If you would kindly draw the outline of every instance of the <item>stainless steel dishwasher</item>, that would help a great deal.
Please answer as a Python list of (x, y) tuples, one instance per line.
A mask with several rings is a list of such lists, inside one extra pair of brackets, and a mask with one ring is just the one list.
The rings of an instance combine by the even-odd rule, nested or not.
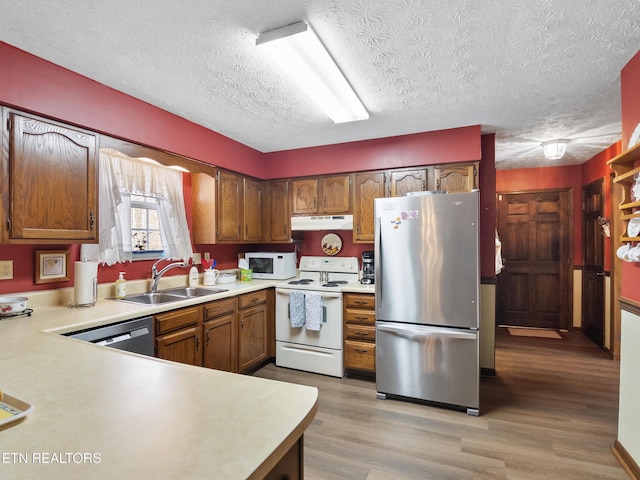
[(109, 325), (63, 334), (69, 337), (86, 341), (96, 344), (154, 357), (154, 349), (153, 316), (148, 316)]

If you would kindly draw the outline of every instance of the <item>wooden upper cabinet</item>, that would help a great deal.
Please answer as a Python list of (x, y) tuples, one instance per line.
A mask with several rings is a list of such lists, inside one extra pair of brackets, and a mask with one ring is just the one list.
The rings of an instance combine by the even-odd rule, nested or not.
[(354, 242), (364, 242), (369, 243), (374, 241), (374, 198), (381, 198), (385, 196), (385, 174), (382, 172), (363, 172), (354, 174), (354, 229), (353, 236)]
[(192, 173), (192, 197), (193, 239), (194, 243), (199, 244), (261, 242), (263, 235), (263, 186), (261, 181), (242, 176), (231, 172), (219, 170), (214, 179), (210, 174), (200, 173)]
[(97, 147), (97, 135), (81, 129), (39, 117), (18, 112), (5, 108), (2, 113), (6, 131), (3, 137), (3, 151), (10, 154), (3, 159), (2, 172), (4, 179), (2, 186), (4, 221), (2, 238), (7, 243), (71, 243), (78, 240), (84, 243), (97, 243), (98, 217), (97, 194), (98, 190)]
[(477, 161), (472, 163), (457, 163), (437, 166), (433, 169), (434, 173), (434, 183), (432, 190), (445, 191), (450, 193), (471, 191), (478, 188), (478, 181), (477, 177), (478, 165)]
[(299, 179), (292, 180), (292, 211), (293, 215), (309, 215), (324, 214), (328, 215), (339, 214), (351, 214), (351, 195), (350, 191), (351, 179), (351, 174), (336, 175)]
[(258, 242), (262, 241), (263, 234), (262, 221), (262, 201), (263, 187), (260, 181), (244, 177), (243, 202), (244, 207), (243, 210), (244, 228), (242, 240), (249, 242)]
[(191, 178), (192, 206), (192, 228), (193, 242), (196, 244), (216, 244), (216, 180), (213, 176), (203, 173), (192, 173)]
[(345, 175), (339, 175), (322, 177), (322, 196), (321, 213), (326, 214), (351, 214), (351, 195), (350, 191), (351, 179), (351, 175), (347, 174)]
[(317, 178), (307, 178), (305, 179), (294, 179), (292, 182), (292, 208), (293, 214), (304, 215), (318, 214), (318, 203), (319, 183)]
[(243, 177), (230, 172), (218, 170), (218, 184), (217, 205), (216, 212), (217, 224), (216, 239), (219, 241), (242, 241), (243, 237), (244, 224), (243, 220), (244, 202), (244, 181)]
[(290, 226), (290, 219), (291, 215), (290, 208), (290, 184), (289, 180), (277, 180), (268, 182), (264, 187), (266, 191), (265, 206), (265, 219), (266, 223), (264, 242), (289, 242), (291, 237)]
[(389, 196), (393, 197), (400, 196), (410, 192), (423, 191), (427, 190), (428, 182), (427, 168), (420, 168), (422, 169), (400, 170), (391, 170), (389, 173)]

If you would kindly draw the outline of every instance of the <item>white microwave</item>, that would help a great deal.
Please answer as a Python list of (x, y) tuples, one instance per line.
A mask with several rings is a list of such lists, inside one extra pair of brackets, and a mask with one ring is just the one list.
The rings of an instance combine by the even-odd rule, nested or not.
[(296, 256), (295, 252), (250, 252), (245, 254), (245, 258), (249, 264), (249, 268), (252, 269), (252, 277), (258, 279), (270, 279), (281, 280), (291, 278), (296, 276)]

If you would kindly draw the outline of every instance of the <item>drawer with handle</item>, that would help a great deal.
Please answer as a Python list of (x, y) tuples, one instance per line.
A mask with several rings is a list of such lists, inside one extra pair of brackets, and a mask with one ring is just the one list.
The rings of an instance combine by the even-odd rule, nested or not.
[(347, 340), (345, 343), (344, 359), (345, 363), (345, 368), (371, 371), (375, 371), (375, 344), (371, 343)]
[(369, 341), (375, 341), (375, 326), (362, 325), (346, 324), (345, 328), (346, 338), (349, 339)]
[(375, 315), (373, 311), (362, 310), (346, 309), (345, 312), (345, 321), (348, 323), (361, 323), (366, 324), (375, 325)]
[(258, 304), (265, 303), (267, 299), (267, 289), (257, 291), (240, 295), (238, 299), (239, 307), (241, 309), (250, 307)]
[(369, 294), (365, 294), (361, 295), (357, 294), (346, 294), (345, 297), (345, 308), (351, 308), (374, 309), (375, 305), (375, 299), (373, 295)]

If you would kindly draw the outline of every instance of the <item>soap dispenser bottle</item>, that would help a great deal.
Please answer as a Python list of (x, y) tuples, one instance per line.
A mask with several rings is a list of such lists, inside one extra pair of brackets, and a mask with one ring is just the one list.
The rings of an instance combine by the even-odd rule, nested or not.
[(116, 280), (115, 285), (116, 289), (116, 293), (115, 297), (119, 299), (124, 298), (126, 295), (126, 280), (124, 277), (125, 272), (119, 272), (119, 278)]
[(188, 281), (189, 287), (196, 287), (198, 286), (199, 276), (198, 270), (196, 266), (192, 266), (189, 272), (189, 279)]

